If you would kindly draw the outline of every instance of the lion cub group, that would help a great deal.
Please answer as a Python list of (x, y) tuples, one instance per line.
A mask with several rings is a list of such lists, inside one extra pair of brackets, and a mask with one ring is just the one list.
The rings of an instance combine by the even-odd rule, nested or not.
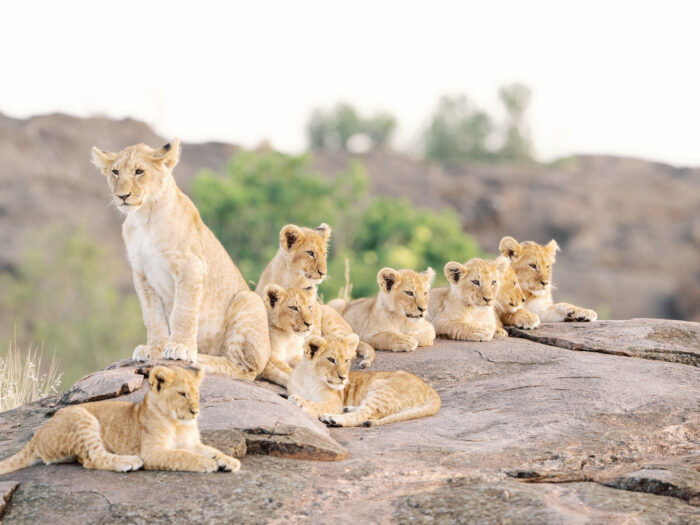
[(197, 363), (200, 369), (154, 367), (149, 377), (150, 390), (141, 404), (105, 401), (62, 409), (38, 431), (22, 451), (0, 463), (0, 475), (41, 460), (47, 463), (78, 459), (85, 467), (123, 471), (145, 468), (200, 471), (237, 470), (240, 462), (200, 443), (196, 422), (200, 382), (204, 371), (249, 380), (261, 377), (286, 387), (290, 401), (327, 424), (337, 426), (378, 425), (432, 415), (440, 410), (440, 397), (419, 377), (403, 371), (383, 372), (350, 371), (352, 359), (361, 356), (360, 369), (371, 366), (377, 350), (407, 352), (433, 344), (436, 337), (480, 342), (507, 335), (504, 326), (534, 329), (540, 322), (595, 321), (596, 312), (553, 300), (551, 274), (558, 246), (554, 240), (544, 246), (504, 236), (499, 245), (501, 256), (492, 261), (475, 258), (464, 263), (449, 261), (443, 268), (449, 287), (431, 289), (435, 271), (383, 268), (377, 273), (378, 296), (347, 302), (338, 298), (325, 305), (317, 300), (317, 287), (327, 275), (327, 248), (332, 229), (325, 223), (313, 229), (288, 224), (280, 231), (278, 252), (262, 273), (254, 293), (219, 241), (203, 222), (193, 202), (178, 188), (172, 173), (181, 152), (176, 140), (156, 150), (140, 143), (115, 153), (93, 148), (92, 161), (106, 177), (115, 206), (125, 215), (122, 230), (147, 333), (146, 343), (135, 347), (132, 358), (143, 361), (161, 358)]

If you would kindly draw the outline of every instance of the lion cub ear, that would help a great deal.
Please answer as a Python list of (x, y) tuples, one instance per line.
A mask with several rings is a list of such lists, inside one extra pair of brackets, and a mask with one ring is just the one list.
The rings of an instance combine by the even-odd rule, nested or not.
[(292, 224), (288, 224), (281, 229), (280, 234), (280, 246), (288, 251), (296, 244), (302, 241), (304, 237), (302, 230), (297, 226)]
[(429, 267), (424, 271), (419, 274), (424, 278), (425, 282), (426, 281), (428, 285), (432, 285), (436, 275), (436, 272), (430, 267)]
[(553, 260), (554, 260), (555, 256), (558, 251), (560, 251), (560, 248), (556, 240), (553, 239), (545, 246), (545, 250), (548, 256)]
[(331, 227), (325, 223), (322, 223), (322, 224), (315, 228), (314, 229), (315, 233), (316, 231), (325, 243), (329, 240), (331, 233)]
[(493, 261), (493, 265), (495, 269), (498, 273), (502, 274), (506, 271), (510, 264), (509, 260), (506, 257), (500, 256)]
[(521, 257), (523, 253), (523, 248), (513, 237), (507, 236), (502, 238), (499, 244), (499, 249), (502, 255), (512, 260), (517, 259)]
[(319, 336), (310, 336), (306, 341), (304, 347), (304, 351), (305, 355), (308, 359), (312, 360), (319, 350), (323, 349), (326, 345), (326, 340)]
[(161, 164), (171, 171), (178, 163), (180, 156), (180, 147), (178, 138), (174, 138), (171, 142), (154, 151), (151, 155), (151, 160), (156, 164)]
[(101, 170), (105, 171), (109, 169), (118, 157), (117, 153), (110, 152), (102, 150), (93, 145), (91, 153), (91, 158), (92, 164)]
[(443, 272), (449, 283), (457, 284), (460, 280), (464, 270), (464, 266), (459, 263), (454, 261), (449, 261), (444, 267)]
[(190, 366), (186, 368), (194, 377), (197, 382), (200, 383), (204, 377), (204, 369), (198, 366)]
[(276, 284), (268, 284), (263, 290), (263, 297), (265, 298), (266, 306), (269, 306), (270, 309), (274, 309), (276, 304), (280, 302), (284, 298), (285, 290), (280, 286)]
[(378, 272), (377, 279), (378, 284), (381, 290), (383, 290), (389, 293), (393, 287), (401, 281), (401, 277), (398, 271), (388, 267), (385, 267)]
[(152, 369), (149, 375), (149, 382), (151, 389), (160, 392), (163, 387), (168, 385), (172, 379), (173, 373), (169, 368), (162, 366), (157, 366)]

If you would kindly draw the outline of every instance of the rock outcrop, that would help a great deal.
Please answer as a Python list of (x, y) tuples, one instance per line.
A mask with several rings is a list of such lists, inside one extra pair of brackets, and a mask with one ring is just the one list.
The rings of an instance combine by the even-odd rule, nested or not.
[[(76, 465), (39, 465), (0, 477), (0, 492), (12, 493), (2, 518), (5, 524), (50, 521), (67, 523), (451, 523), (695, 523), (700, 520), (700, 367), (685, 359), (668, 361), (657, 356), (691, 355), (699, 351), (700, 324), (637, 320), (630, 321), (547, 325), (526, 335), (483, 343), (440, 341), (433, 347), (402, 354), (378, 352), (375, 370), (405, 369), (421, 376), (441, 393), (442, 410), (433, 417), (373, 428), (325, 429), (279, 396), (273, 387), (209, 376), (203, 385), (201, 427), (209, 442), (232, 448), (243, 439), (248, 450), (239, 473), (201, 474), (141, 471), (129, 474), (88, 471)], [(0, 414), (0, 457), (15, 451), (62, 401), (55, 397)], [(126, 360), (103, 374), (120, 370), (139, 375), (145, 373), (137, 364)], [(144, 384), (118, 399), (137, 399), (143, 392)], [(286, 451), (283, 441), (296, 432), (296, 444)], [(342, 461), (301, 461), (288, 458), (322, 458)], [(107, 392), (123, 391), (110, 382)], [(649, 351), (655, 356), (647, 360), (640, 354)], [(78, 384), (76, 392), (86, 392), (87, 386)], [(325, 458), (320, 450), (335, 450)], [(104, 396), (97, 389), (88, 395)]]

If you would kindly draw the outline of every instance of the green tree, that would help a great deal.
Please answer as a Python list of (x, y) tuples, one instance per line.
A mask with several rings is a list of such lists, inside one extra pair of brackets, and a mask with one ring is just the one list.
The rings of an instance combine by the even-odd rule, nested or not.
[(307, 125), (307, 132), (311, 149), (317, 151), (351, 151), (351, 140), (355, 137), (363, 137), (369, 142), (369, 149), (380, 149), (388, 146), (397, 125), (396, 119), (391, 115), (385, 112), (381, 112), (371, 117), (362, 117), (350, 104), (340, 103), (331, 111), (314, 110)]
[(499, 97), (506, 110), (507, 116), (504, 142), (498, 153), (498, 157), (504, 160), (517, 161), (528, 161), (532, 159), (532, 146), (526, 121), (525, 116), (531, 100), (531, 89), (521, 84), (514, 83), (503, 87), (499, 90)]

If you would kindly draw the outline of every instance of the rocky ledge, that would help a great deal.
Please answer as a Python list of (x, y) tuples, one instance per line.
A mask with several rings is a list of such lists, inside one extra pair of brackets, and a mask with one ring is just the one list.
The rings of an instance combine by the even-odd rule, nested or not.
[[(698, 523), (700, 515), (700, 324), (645, 319), (545, 325), (530, 332), (513, 330), (511, 338), (483, 343), (439, 341), (435, 346), (407, 354), (378, 352), (375, 370), (405, 369), (421, 376), (438, 390), (444, 403), (437, 416), (375, 428), (327, 429), (279, 396), (278, 388), (263, 382), (247, 383), (210, 375), (203, 383), (201, 429), (205, 441), (244, 458), (240, 473), (201, 474), (139, 471), (129, 474), (88, 471), (76, 465), (41, 465), (0, 477), (0, 507), (4, 524), (52, 521), (60, 523), (328, 523), (627, 523)], [(144, 394), (146, 369), (131, 361), (123, 361), (81, 380), (61, 398), (51, 398), (0, 414), (0, 457), (18, 450), (46, 417), (65, 404), (113, 397), (137, 399)]]

